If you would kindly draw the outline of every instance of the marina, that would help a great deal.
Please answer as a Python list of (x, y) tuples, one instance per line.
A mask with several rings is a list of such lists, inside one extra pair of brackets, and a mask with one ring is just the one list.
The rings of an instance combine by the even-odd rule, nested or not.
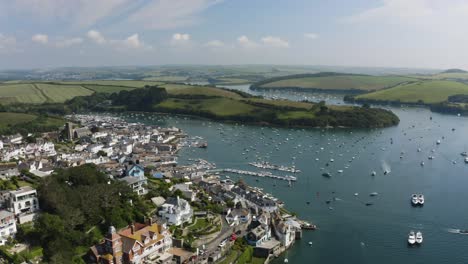
[(279, 180), (290, 181), (296, 181), (297, 179), (295, 176), (287, 175), (284, 176), (274, 175), (270, 172), (257, 172), (242, 170), (235, 169), (231, 169), (227, 168), (229, 169), (222, 169), (221, 171), (225, 173), (231, 173), (245, 175), (260, 177), (265, 177)]
[(285, 166), (272, 164), (268, 162), (262, 161), (264, 162), (252, 162), (248, 164), (250, 165), (259, 168), (266, 169), (282, 171), (287, 172), (296, 173), (300, 173), (301, 171), (299, 170), (294, 166), (289, 167)]

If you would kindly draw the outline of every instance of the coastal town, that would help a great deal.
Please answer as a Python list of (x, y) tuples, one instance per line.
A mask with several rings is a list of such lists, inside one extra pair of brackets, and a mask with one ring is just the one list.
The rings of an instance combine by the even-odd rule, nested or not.
[[(183, 148), (208, 148), (208, 142), (191, 137), (176, 127), (159, 127), (136, 123), (129, 123), (117, 117), (100, 115), (73, 115), (65, 117), (68, 121), (62, 129), (45, 133), (24, 135), (18, 134), (2, 136), (0, 143), (0, 176), (2, 187), (0, 194), (0, 230), (1, 258), (7, 263), (17, 263), (13, 256), (19, 255), (23, 251), (31, 252), (31, 246), (26, 238), (17, 235), (23, 226), (36, 226), (36, 218), (42, 214), (41, 201), (41, 191), (36, 190), (37, 183), (58, 175), (65, 170), (82, 166), (90, 166), (106, 176), (108, 185), (123, 184), (138, 197), (129, 201), (132, 206), (139, 201), (151, 205), (144, 213), (144, 219), (129, 221), (126, 226), (118, 226), (102, 221), (99, 227), (105, 230), (95, 244), (80, 245), (88, 249), (81, 252), (78, 263), (214, 263), (267, 263), (284, 252), (302, 237), (302, 230), (315, 229), (314, 225), (298, 219), (286, 210), (284, 203), (256, 187), (248, 186), (243, 180), (233, 181), (224, 173), (232, 173), (296, 181), (294, 176), (275, 176), (268, 172), (257, 174), (231, 169), (217, 169), (215, 164), (201, 159), (193, 159), (191, 164), (178, 165), (177, 153)], [(278, 168), (268, 164), (253, 164), (268, 169), (279, 169), (296, 173), (296, 168)], [(41, 254), (33, 254), (24, 261), (30, 263), (41, 263)]]

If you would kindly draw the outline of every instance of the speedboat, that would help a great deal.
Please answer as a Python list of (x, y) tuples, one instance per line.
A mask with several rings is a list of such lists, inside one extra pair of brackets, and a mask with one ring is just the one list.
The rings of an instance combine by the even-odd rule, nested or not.
[(419, 194), (418, 197), (418, 202), (420, 205), (424, 205), (425, 199), (424, 200), (424, 195), (423, 194)]
[(459, 230), (459, 234), (468, 234), (468, 230)]
[(413, 245), (416, 243), (416, 236), (414, 231), (410, 231), (409, 235), (408, 236), (408, 244)]
[(419, 201), (418, 196), (417, 194), (412, 194), (411, 201), (412, 205), (416, 206), (419, 205)]
[(416, 235), (415, 239), (416, 243), (421, 244), (423, 241), (423, 237), (422, 232), (418, 231), (417, 233), (416, 231)]

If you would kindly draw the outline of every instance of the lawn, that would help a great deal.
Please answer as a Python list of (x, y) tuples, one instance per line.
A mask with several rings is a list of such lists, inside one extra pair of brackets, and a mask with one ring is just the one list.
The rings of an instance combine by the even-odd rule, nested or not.
[(468, 85), (459, 82), (443, 80), (429, 80), (427, 81), (421, 81), (414, 83), (404, 85), (400, 85), (392, 88), (357, 96), (356, 99), (367, 99), (379, 101), (398, 101), (406, 103), (416, 103), (421, 100), (425, 103), (439, 103), (447, 100), (449, 95), (462, 94), (468, 94)]
[(209, 226), (210, 224), (206, 218), (199, 218), (197, 217), (194, 224), (188, 227), (191, 231), (196, 230), (201, 230)]
[(335, 75), (333, 76), (307, 77), (286, 79), (267, 83), (261, 85), (260, 88), (281, 88), (288, 87), (312, 89), (339, 90), (351, 90), (351, 89), (368, 91), (377, 90), (396, 85), (400, 83), (411, 81), (415, 81), (416, 79), (407, 77), (393, 76), (379, 76), (357, 75)]
[(38, 117), (32, 114), (16, 113), (0, 112), (0, 129), (2, 129), (12, 125), (23, 123), (30, 122), (36, 119)]
[(276, 106), (285, 107), (292, 107), (296, 108), (309, 109), (311, 108), (315, 105), (311, 103), (293, 101), (285, 100), (272, 100), (257, 98), (249, 98), (244, 100), (259, 103)]
[(45, 84), (37, 83), (36, 86), (44, 94), (48, 101), (53, 102), (63, 102), (67, 100), (71, 99), (77, 96), (85, 96), (93, 94), (94, 92), (88, 89), (78, 85), (65, 85)]
[(40, 90), (36, 89), (32, 84), (24, 83), (20, 83), (18, 84), (4, 84), (0, 85), (0, 103), (12, 103), (16, 102), (23, 103), (42, 103), (46, 101), (46, 97), (42, 94)]

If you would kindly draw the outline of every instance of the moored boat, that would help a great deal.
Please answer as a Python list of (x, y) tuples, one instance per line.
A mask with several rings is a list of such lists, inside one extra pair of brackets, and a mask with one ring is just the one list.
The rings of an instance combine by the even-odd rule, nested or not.
[(412, 194), (411, 201), (412, 205), (416, 206), (419, 205), (418, 195), (416, 194)]
[(424, 205), (425, 199), (423, 194), (419, 194), (418, 197), (418, 202), (420, 205)]
[(416, 236), (414, 231), (410, 231), (410, 233), (408, 235), (408, 244), (413, 245), (416, 243)]
[(417, 233), (416, 231), (415, 242), (418, 244), (422, 244), (423, 240), (423, 237), (422, 232), (418, 231)]

